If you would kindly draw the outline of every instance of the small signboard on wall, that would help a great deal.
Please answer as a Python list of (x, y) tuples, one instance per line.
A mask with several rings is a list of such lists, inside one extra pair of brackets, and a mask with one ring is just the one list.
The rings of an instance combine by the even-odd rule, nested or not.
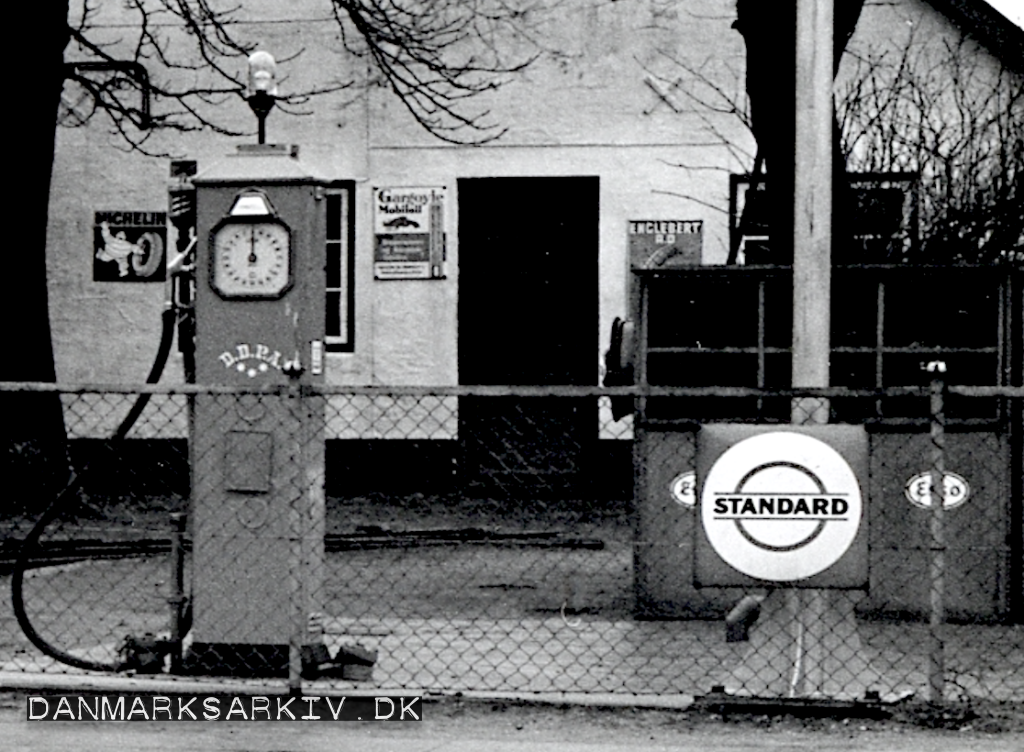
[(160, 282), (165, 281), (166, 213), (161, 211), (96, 211), (94, 217), (93, 280), (108, 282)]
[(374, 278), (381, 280), (422, 279), (443, 279), (445, 255), (444, 210), (446, 195), (446, 187), (374, 187), (374, 227), (375, 237)]
[[(700, 264), (702, 256), (703, 221), (699, 220), (627, 220), (627, 227), (629, 270), (686, 267)], [(639, 303), (639, 279), (634, 275), (630, 275), (629, 301), (630, 310), (636, 310)]]
[(628, 220), (628, 231), (629, 258), (632, 269), (650, 269), (697, 265), (701, 263), (703, 229), (701, 220)]

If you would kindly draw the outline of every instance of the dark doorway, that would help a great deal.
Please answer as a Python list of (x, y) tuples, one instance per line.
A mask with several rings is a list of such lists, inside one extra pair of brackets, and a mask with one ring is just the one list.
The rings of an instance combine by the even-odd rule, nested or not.
[[(476, 178), (459, 180), (459, 372), (461, 385), (595, 385), (597, 376), (599, 179), (595, 177), (559, 177), (555, 178)], [(596, 437), (596, 400), (556, 398), (483, 398), (462, 400), (460, 428), (468, 477), (496, 482), (507, 489), (527, 487), (533, 492), (562, 487), (580, 472), (586, 448)]]

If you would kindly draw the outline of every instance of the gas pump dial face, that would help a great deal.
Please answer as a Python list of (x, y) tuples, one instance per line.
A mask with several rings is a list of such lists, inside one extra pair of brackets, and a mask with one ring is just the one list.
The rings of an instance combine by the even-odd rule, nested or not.
[(212, 274), (211, 281), (214, 288), (222, 297), (241, 298), (275, 298), (281, 296), (291, 284), (291, 271), (290, 232), (286, 226), (276, 221), (234, 221), (223, 224), (213, 233)]

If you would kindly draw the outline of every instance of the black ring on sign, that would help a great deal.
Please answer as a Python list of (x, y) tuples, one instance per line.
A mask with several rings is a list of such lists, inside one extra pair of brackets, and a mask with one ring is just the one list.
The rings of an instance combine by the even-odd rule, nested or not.
[(789, 552), (797, 550), (808, 545), (816, 539), (824, 529), (825, 525), (825, 520), (819, 520), (817, 525), (810, 535), (797, 543), (784, 546), (775, 546), (761, 542), (752, 536), (743, 526), (742, 521), (734, 520), (737, 528), (743, 537), (752, 544), (764, 550), (775, 552)]
[(777, 461), (762, 464), (756, 467), (747, 473), (738, 483), (736, 489), (735, 493), (742, 493), (744, 484), (758, 473), (764, 470), (776, 467), (788, 467), (799, 471), (805, 474), (812, 479), (817, 486), (820, 493), (824, 494), (828, 492), (823, 483), (817, 475), (807, 468), (797, 463), (786, 461)]
[[(783, 546), (776, 546), (764, 543), (753, 536), (745, 529), (741, 520), (737, 519), (733, 522), (745, 540), (761, 549), (773, 552), (791, 552), (807, 546), (819, 536), (825, 527), (825, 520), (819, 520), (815, 528), (809, 535), (799, 542)], [(812, 479), (822, 494), (826, 494), (827, 490), (818, 476), (807, 468), (796, 463), (785, 461), (775, 461), (757, 466), (751, 470), (741, 479), (737, 485), (735, 493), (743, 493), (743, 487), (753, 476), (764, 470), (776, 467), (786, 467), (800, 471)]]

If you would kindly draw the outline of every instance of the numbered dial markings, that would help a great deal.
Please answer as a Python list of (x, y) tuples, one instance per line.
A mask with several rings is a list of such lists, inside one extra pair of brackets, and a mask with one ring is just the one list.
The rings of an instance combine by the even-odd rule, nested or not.
[(276, 222), (227, 224), (216, 231), (214, 240), (213, 285), (222, 295), (250, 297), (279, 296), (290, 284), (290, 234), (285, 226)]

